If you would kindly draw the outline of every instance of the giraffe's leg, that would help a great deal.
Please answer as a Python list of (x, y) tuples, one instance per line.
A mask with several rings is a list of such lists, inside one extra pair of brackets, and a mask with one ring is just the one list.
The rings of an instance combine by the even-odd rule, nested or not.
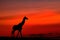
[(18, 32), (16, 37), (20, 36), (19, 35), (19, 30)]
[(20, 31), (21, 39), (22, 37), (22, 32)]
[(14, 37), (14, 34), (15, 30), (13, 30), (12, 33), (12, 37)]

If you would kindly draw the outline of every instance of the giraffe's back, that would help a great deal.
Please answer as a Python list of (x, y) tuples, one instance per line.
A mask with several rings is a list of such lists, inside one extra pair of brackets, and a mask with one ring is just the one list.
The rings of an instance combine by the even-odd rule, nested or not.
[(14, 25), (13, 28), (15, 30), (21, 30), (23, 28), (18, 25)]

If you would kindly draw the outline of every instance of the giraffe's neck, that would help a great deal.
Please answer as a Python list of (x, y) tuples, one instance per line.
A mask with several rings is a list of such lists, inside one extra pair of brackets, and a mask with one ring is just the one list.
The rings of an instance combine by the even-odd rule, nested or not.
[(25, 19), (23, 19), (21, 23), (17, 24), (19, 25), (23, 25), (25, 23)]
[(24, 20), (20, 23), (24, 24), (25, 23), (25, 19), (22, 19)]

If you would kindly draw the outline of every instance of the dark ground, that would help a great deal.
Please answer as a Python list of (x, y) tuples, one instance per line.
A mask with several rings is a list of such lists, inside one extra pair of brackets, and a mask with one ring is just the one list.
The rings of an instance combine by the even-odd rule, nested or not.
[(28, 37), (18, 38), (6, 37), (0, 37), (0, 40), (60, 40), (60, 37)]

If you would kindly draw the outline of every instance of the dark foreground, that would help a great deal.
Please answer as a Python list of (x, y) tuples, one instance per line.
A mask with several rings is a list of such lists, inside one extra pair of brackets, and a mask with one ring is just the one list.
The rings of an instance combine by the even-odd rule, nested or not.
[(60, 37), (31, 37), (27, 38), (29, 37), (18, 38), (6, 37), (0, 37), (0, 40), (60, 40)]

